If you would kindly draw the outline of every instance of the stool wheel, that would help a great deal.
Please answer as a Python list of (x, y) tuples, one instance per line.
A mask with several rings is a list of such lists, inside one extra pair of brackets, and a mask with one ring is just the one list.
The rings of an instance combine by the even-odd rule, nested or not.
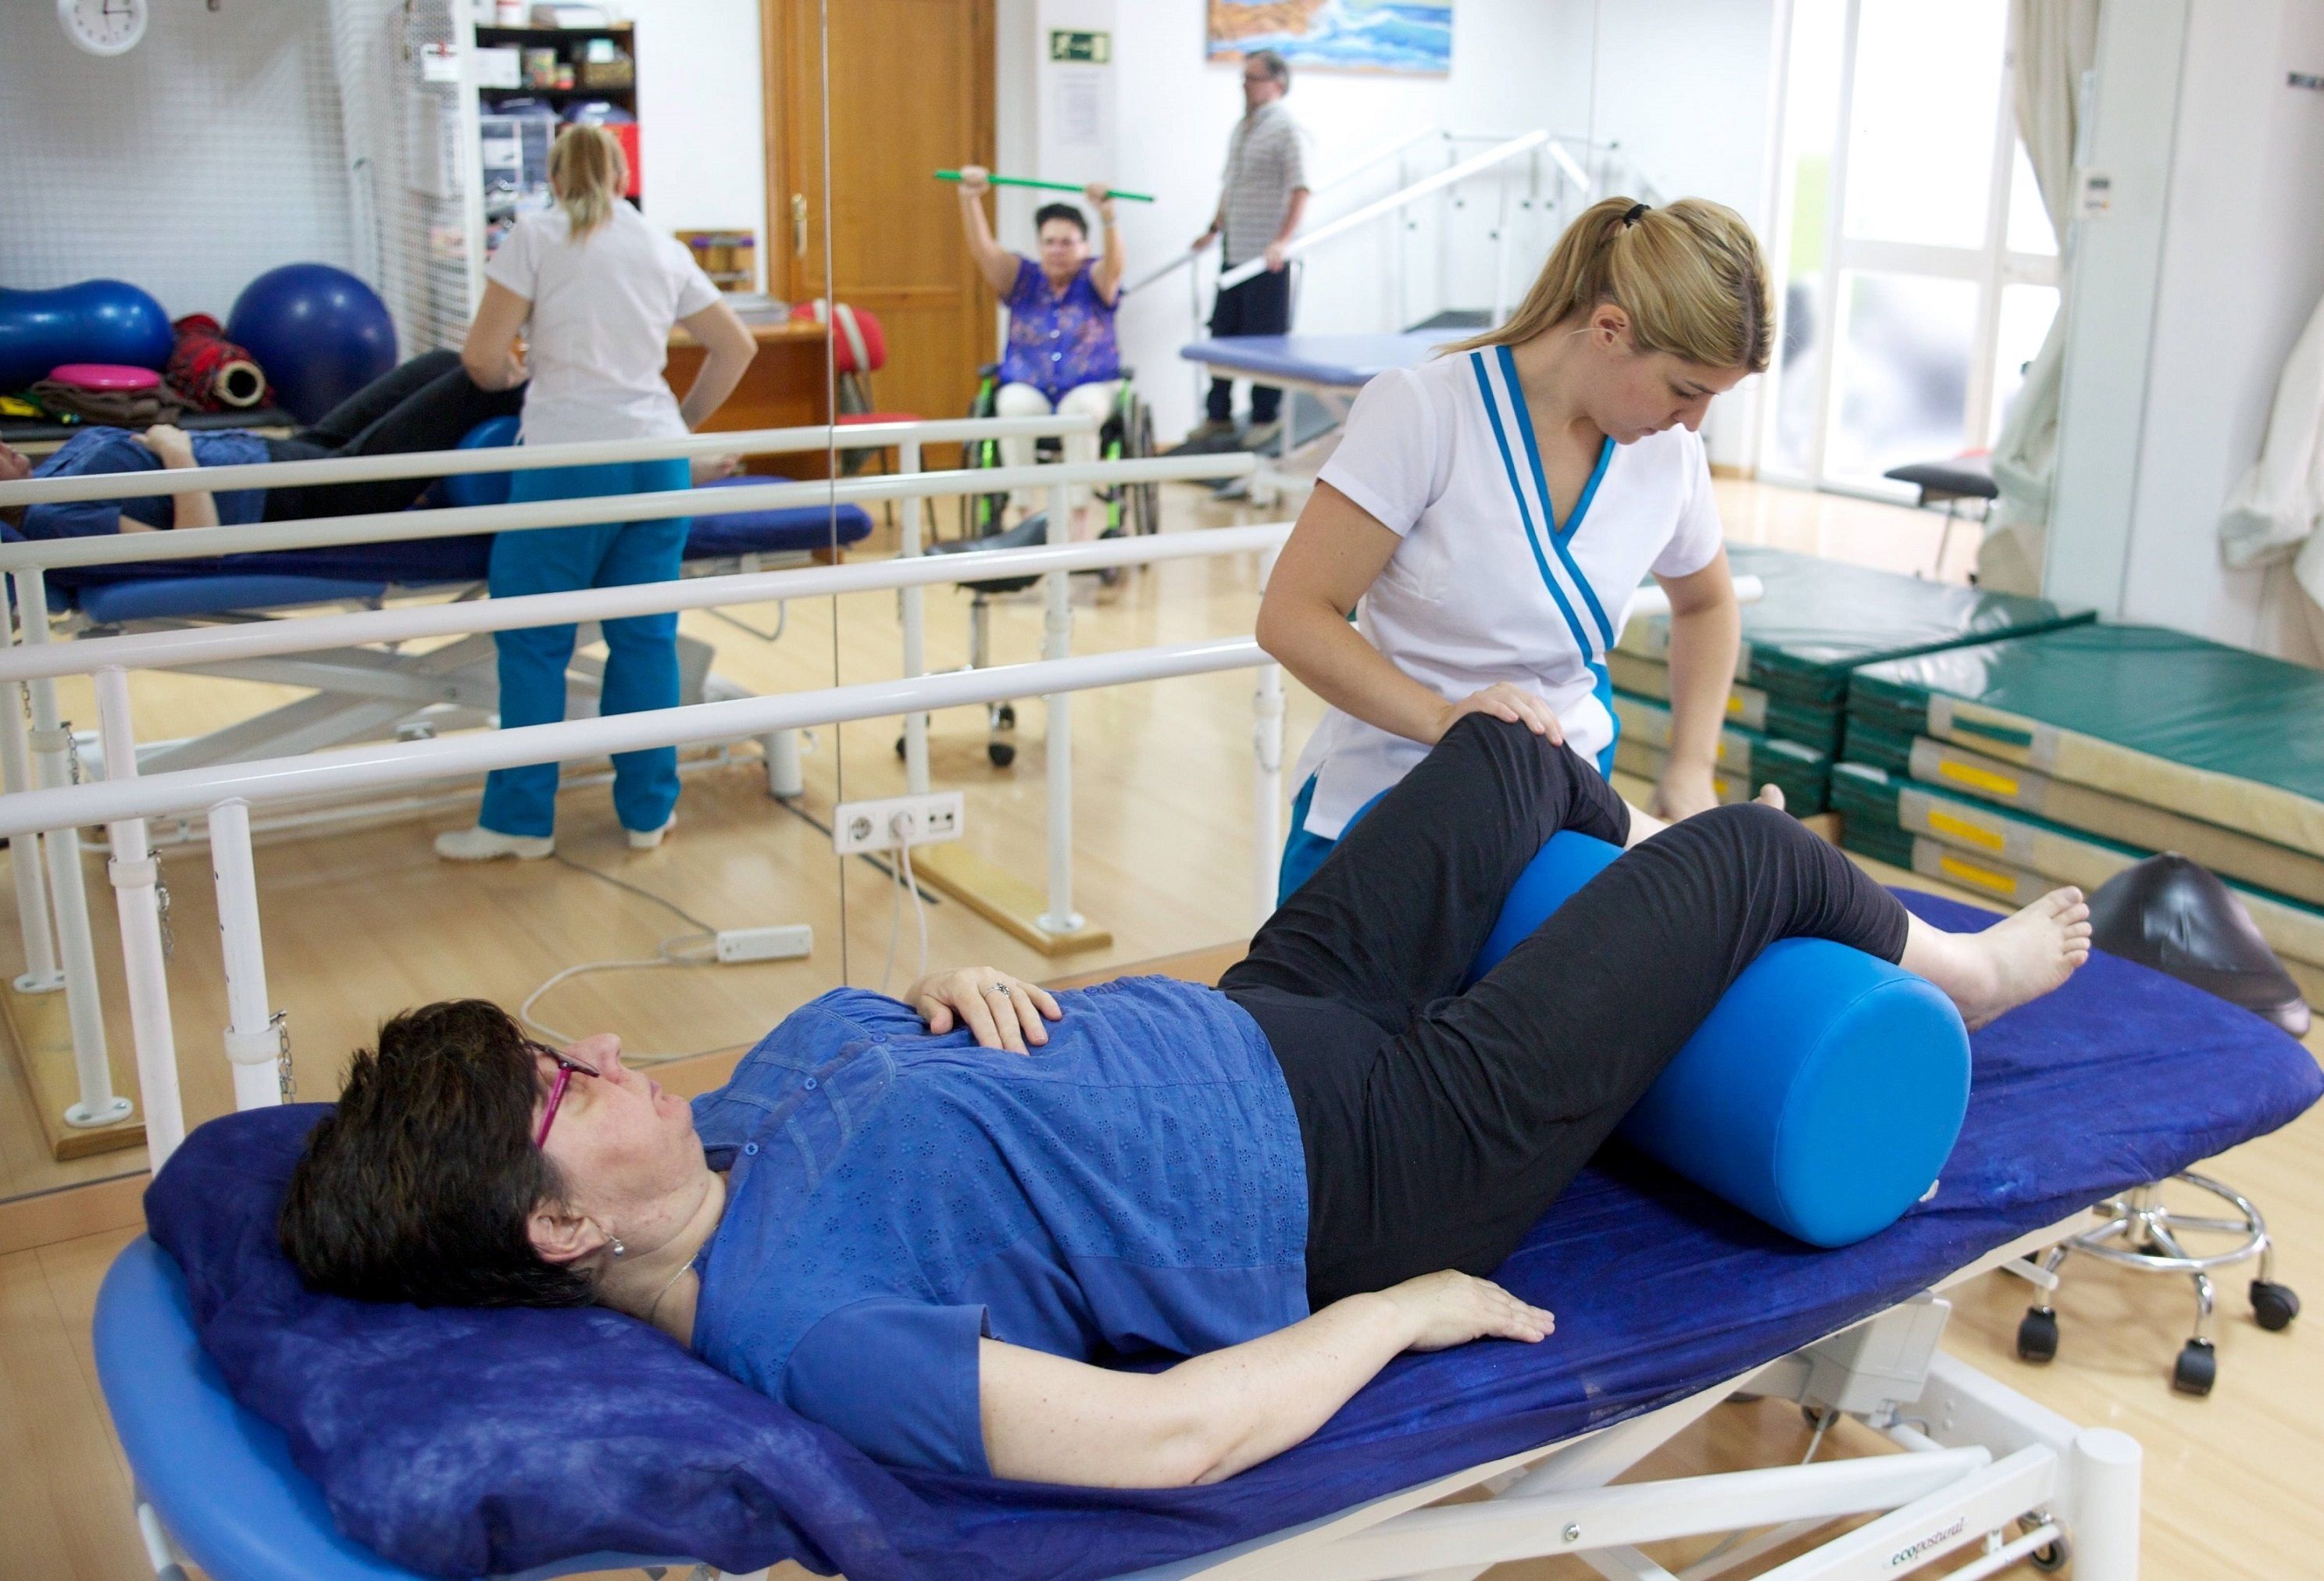
[(900, 760), (908, 757), (908, 745), (906, 738), (899, 735), (897, 739), (895, 744), (896, 755)]
[(1018, 722), (1013, 704), (1005, 703), (998, 707), (993, 720), (998, 729), (1014, 729)]
[(2250, 1286), (2249, 1292), (2255, 1319), (2264, 1329), (2277, 1331), (2286, 1328), (2300, 1313), (2300, 1299), (2288, 1286), (2255, 1279)]
[(2208, 1396), (2216, 1382), (2217, 1362), (2215, 1350), (2209, 1341), (2197, 1338), (2189, 1340), (2178, 1356), (2172, 1374), (2172, 1386), (2177, 1391), (2199, 1397)]
[(2046, 1363), (2053, 1359), (2058, 1348), (2059, 1332), (2056, 1314), (2052, 1309), (2036, 1306), (2029, 1309), (2018, 1328), (2015, 1342), (2016, 1354), (2023, 1361)]
[(987, 749), (990, 761), (996, 768), (1007, 768), (1012, 763), (1016, 756), (1017, 749), (1013, 744), (998, 740), (988, 742)]
[(2036, 1570), (2047, 1573), (2054, 1573), (2064, 1568), (2071, 1558), (2070, 1549), (2066, 1539), (2061, 1537), (2026, 1555), (2028, 1561)]

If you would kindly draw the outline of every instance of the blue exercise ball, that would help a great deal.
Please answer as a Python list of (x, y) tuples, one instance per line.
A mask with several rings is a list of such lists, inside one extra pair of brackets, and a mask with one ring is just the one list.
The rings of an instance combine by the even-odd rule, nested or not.
[[(449, 473), (442, 479), (442, 491), (449, 504), (457, 508), (506, 504), (511, 492), (511, 474), (504, 473)], [(470, 429), (458, 442), (457, 448), (464, 450), (512, 446), (519, 441), (520, 419), (511, 415), (490, 418)]]
[(49, 290), (0, 290), (0, 391), (18, 391), (44, 378), (56, 365), (70, 363), (95, 363), (161, 369), (174, 349), (175, 336), (168, 315), (154, 298), (132, 283), (110, 279), (96, 279)]
[(388, 308), (368, 284), (349, 272), (323, 263), (284, 264), (256, 278), (237, 296), (226, 326), (226, 338), (246, 348), (263, 370), (281, 404), (302, 422), (310, 423), (397, 364), (397, 336)]

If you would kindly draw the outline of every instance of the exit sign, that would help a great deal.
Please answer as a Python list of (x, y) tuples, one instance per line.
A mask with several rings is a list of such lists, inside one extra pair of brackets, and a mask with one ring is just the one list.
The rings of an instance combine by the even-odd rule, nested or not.
[(1110, 63), (1111, 32), (1099, 31), (1053, 30), (1049, 32), (1049, 60), (1060, 62)]

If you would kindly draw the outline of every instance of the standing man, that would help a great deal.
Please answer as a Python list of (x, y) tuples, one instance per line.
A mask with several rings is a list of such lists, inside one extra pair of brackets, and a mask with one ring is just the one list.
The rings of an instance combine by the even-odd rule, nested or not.
[[(1223, 233), (1222, 271), (1263, 254), (1267, 271), (1218, 293), (1209, 327), (1213, 336), (1285, 334), (1290, 328), (1290, 282), (1284, 249), (1298, 230), (1310, 193), (1298, 127), (1281, 103), (1290, 86), (1290, 69), (1281, 54), (1262, 49), (1244, 58), (1242, 84), (1246, 113), (1231, 135), (1221, 200), (1209, 228), (1192, 244), (1198, 253)], [(1250, 393), (1250, 428), (1239, 436), (1232, 422), (1232, 381), (1220, 376), (1209, 387), (1206, 418), (1180, 448), (1198, 452), (1262, 446), (1274, 442), (1281, 390), (1255, 383)]]

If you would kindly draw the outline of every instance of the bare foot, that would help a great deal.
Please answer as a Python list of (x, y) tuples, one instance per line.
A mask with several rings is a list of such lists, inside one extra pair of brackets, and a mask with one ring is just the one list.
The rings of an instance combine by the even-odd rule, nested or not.
[(2070, 887), (2054, 890), (1980, 933), (1950, 933), (1912, 917), (1902, 965), (1932, 981), (1952, 999), (1973, 1031), (2009, 1010), (2056, 988), (2089, 959), (2091, 931), (2089, 908), (2080, 889)]

